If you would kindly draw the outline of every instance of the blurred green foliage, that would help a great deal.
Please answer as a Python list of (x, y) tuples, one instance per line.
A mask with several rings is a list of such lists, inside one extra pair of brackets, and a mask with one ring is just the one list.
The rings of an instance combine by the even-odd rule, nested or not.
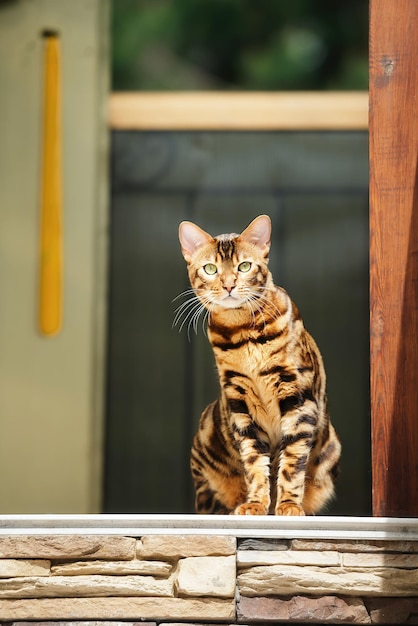
[(183, 90), (206, 89), (237, 90), (336, 90), (367, 89), (368, 83), (367, 39), (368, 35), (368, 3), (364, 0), (294, 0), (289, 2), (278, 0), (112, 0), (112, 89), (117, 90)]

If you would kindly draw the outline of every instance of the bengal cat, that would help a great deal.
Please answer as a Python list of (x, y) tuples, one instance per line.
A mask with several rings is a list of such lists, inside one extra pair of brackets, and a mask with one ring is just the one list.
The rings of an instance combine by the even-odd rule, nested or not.
[(270, 217), (260, 214), (240, 235), (229, 234), (213, 237), (191, 222), (182, 222), (178, 228), (183, 255), (187, 263), (193, 297), (180, 307), (177, 318), (194, 324), (204, 309), (208, 323), (208, 337), (213, 349), (220, 383), (220, 397), (203, 411), (191, 454), (191, 469), (196, 491), (196, 512), (201, 514), (278, 515), (303, 515), (317, 513), (333, 497), (341, 446), (327, 411), (326, 380), (322, 357), (316, 344), (304, 327), (299, 311), (284, 289), (274, 285), (268, 266), (271, 229)]

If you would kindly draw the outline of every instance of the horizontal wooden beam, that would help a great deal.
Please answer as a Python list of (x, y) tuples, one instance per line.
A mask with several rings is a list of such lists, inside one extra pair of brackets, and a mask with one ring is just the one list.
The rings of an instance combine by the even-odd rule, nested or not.
[(367, 92), (213, 92), (115, 92), (110, 95), (109, 112), (109, 124), (112, 129), (131, 130), (181, 130), (244, 131), (302, 130), (364, 130), (368, 128), (368, 96)]

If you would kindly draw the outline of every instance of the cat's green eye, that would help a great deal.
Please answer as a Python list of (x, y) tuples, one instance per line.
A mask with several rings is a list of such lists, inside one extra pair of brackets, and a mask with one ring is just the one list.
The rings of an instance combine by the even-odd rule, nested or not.
[(217, 273), (217, 268), (215, 264), (211, 263), (208, 263), (203, 266), (204, 271), (209, 275), (213, 275)]
[(245, 272), (244, 273), (249, 271), (251, 267), (251, 263), (247, 261), (243, 261), (245, 262), (241, 262), (238, 266), (238, 270), (241, 272)]

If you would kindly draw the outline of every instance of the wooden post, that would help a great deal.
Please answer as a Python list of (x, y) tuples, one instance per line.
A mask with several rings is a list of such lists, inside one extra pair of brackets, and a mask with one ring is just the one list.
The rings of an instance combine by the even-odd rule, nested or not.
[(417, 174), (418, 152), (418, 3), (414, 0), (370, 0), (370, 296), (371, 318), (371, 400), (372, 424), (373, 514), (377, 516), (418, 516), (418, 195)]

